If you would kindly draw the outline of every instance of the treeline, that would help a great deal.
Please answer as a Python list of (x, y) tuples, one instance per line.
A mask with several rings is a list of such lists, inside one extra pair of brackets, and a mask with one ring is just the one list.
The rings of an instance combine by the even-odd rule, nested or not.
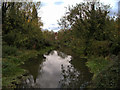
[(3, 2), (2, 7), (2, 14), (3, 12), (2, 17), (3, 20), (2, 24), (3, 28), (2, 27), (3, 39), (3, 44), (6, 44), (10, 46), (16, 46), (18, 48), (22, 47), (23, 48), (30, 49), (34, 48), (39, 49), (44, 47), (46, 43), (44, 36), (41, 30), (42, 29), (41, 26), (43, 26), (43, 22), (42, 24), (41, 19), (42, 18), (38, 17), (38, 9), (39, 11), (41, 4), (40, 6), (40, 2), (35, 3), (29, 2), (20, 3), (16, 2)]
[[(116, 15), (117, 18), (113, 17), (110, 17), (109, 13), (110, 7), (110, 6), (102, 4), (103, 3), (97, 2), (86, 2), (78, 4), (76, 6), (68, 7), (68, 9), (65, 15), (60, 19), (59, 24), (61, 26), (61, 30), (58, 33), (58, 40), (57, 42), (60, 48), (64, 47), (69, 48), (71, 48), (74, 53), (78, 54), (78, 56), (83, 57), (87, 57), (88, 59), (87, 65), (90, 69), (93, 74), (94, 72), (94, 75), (92, 83), (93, 83), (91, 87), (102, 88), (117, 88), (119, 87), (119, 83), (120, 77), (119, 79), (120, 71), (120, 66), (119, 68), (120, 60), (120, 18)], [(114, 67), (114, 71), (113, 69)]]

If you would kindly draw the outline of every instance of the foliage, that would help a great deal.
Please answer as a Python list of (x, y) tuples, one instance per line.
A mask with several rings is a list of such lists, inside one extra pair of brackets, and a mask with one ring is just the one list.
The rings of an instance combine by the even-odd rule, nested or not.
[[(2, 27), (2, 38), (3, 44), (2, 42), (3, 48), (3, 63), (2, 67), (3, 80), (2, 78), (3, 83), (2, 87), (16, 87), (15, 83), (16, 84), (19, 84), (20, 82), (19, 76), (20, 77), (22, 78), (24, 73), (26, 73), (20, 66), (22, 63), (23, 65), (25, 61), (32, 59), (34, 59), (40, 55), (41, 58), (42, 54), (46, 52), (47, 51), (53, 49), (49, 46), (51, 46), (50, 41), (48, 43), (46, 38), (50, 37), (48, 38), (50, 39), (51, 37), (53, 41), (54, 36), (53, 34), (49, 37), (50, 34), (48, 33), (47, 37), (43, 37), (45, 36), (43, 32), (41, 31), (43, 24), (41, 21), (41, 19), (38, 15), (38, 10), (40, 9), (41, 3), (39, 2), (2, 2), (2, 20), (3, 18)], [(48, 47), (47, 44), (50, 44)]]
[(2, 80), (3, 86), (2, 84), (3, 87), (7, 86), (10, 87), (14, 87), (14, 84), (11, 83), (14, 81), (15, 77), (16, 78), (24, 73), (25, 73), (24, 70), (17, 66), (20, 64), (20, 60), (17, 58), (13, 57), (9, 57), (5, 59), (3, 59), (2, 66), (2, 78), (3, 76)]
[(93, 74), (94, 72), (94, 77), (101, 71), (104, 69), (105, 69), (105, 67), (111, 62), (109, 61), (103, 57), (92, 57), (90, 58), (89, 59), (87, 63), (87, 65), (90, 69)]
[(43, 31), (43, 36), (45, 40), (45, 45), (48, 46), (52, 46), (50, 45), (54, 46), (55, 41), (54, 43), (55, 40), (55, 36), (53, 31), (51, 31), (45, 30), (47, 31)]
[[(40, 17), (38, 17), (38, 11), (40, 8), (40, 4), (39, 2), (35, 3), (23, 3), (13, 2), (7, 3), (3, 2), (2, 6), (3, 6), (3, 16), (4, 22), (2, 23), (4, 27), (3, 28), (3, 41), (4, 41), (9, 45), (17, 46), (18, 48), (22, 47), (27, 49), (31, 49), (34, 48), (39, 49), (43, 47), (44, 45), (44, 41), (41, 29), (42, 24), (43, 25), (40, 19)], [(37, 43), (41, 43), (42, 44), (37, 44)], [(6, 10), (5, 12), (4, 10), (5, 8)]]
[(109, 47), (110, 49), (109, 45), (110, 47), (110, 42), (108, 41), (96, 41), (92, 42), (92, 44), (90, 46), (88, 51), (86, 52), (90, 53), (90, 55), (103, 56), (107, 56), (110, 52)]
[(14, 55), (18, 55), (18, 52), (16, 47), (10, 46), (4, 45), (6, 46), (1, 47), (3, 48), (2, 52), (2, 56), (3, 58), (7, 56)]
[[(57, 33), (57, 40), (55, 40), (55, 33), (52, 31), (42, 31), (42, 28), (43, 24), (40, 17), (38, 17), (38, 11), (40, 8), (41, 3), (39, 2), (35, 3), (31, 2), (25, 2), (21, 3), (15, 2), (3, 2), (2, 5), (2, 16), (3, 22), (2, 22), (3, 52), (3, 86), (9, 86), (14, 80), (15, 79), (22, 74), (23, 74), (24, 69), (23, 71), (19, 66), (19, 65), (24, 64), (25, 61), (35, 58), (49, 50), (51, 50), (55, 47), (58, 47), (64, 49), (63, 47), (65, 47), (65, 51), (69, 53), (76, 54), (76, 57), (88, 57), (88, 60), (87, 65), (94, 74), (93, 81), (92, 79), (93, 86), (98, 88), (101, 87), (105, 88), (108, 87), (115, 88), (119, 86), (118, 84), (120, 79), (119, 77), (120, 71), (119, 62), (120, 58), (113, 58), (113, 61), (109, 58), (113, 55), (119, 56), (120, 48), (120, 33), (119, 28), (120, 30), (119, 24), (120, 18), (113, 18), (108, 15), (110, 6), (108, 5), (103, 5), (102, 3), (98, 2), (84, 2), (71, 7), (69, 6), (67, 11), (64, 16), (60, 19), (59, 24), (61, 26), (61, 30)], [(66, 50), (67, 48), (70, 48), (72, 49), (69, 51)]]
[[(98, 88), (120, 88), (119, 82), (120, 80), (120, 76), (119, 78), (120, 74), (120, 64), (119, 66), (120, 62), (120, 54), (119, 56), (115, 56), (113, 59), (112, 64), (107, 65), (107, 67), (105, 69), (101, 70), (100, 70), (99, 74), (96, 75), (93, 80), (92, 83), (91, 87)], [(112, 59), (113, 58), (109, 59), (112, 60)], [(90, 68), (91, 68), (91, 67), (89, 64)]]
[[(75, 44), (79, 42), (83, 41), (85, 42), (80, 44), (76, 47), (78, 48), (79, 48), (83, 47), (84, 49), (85, 50), (81, 49), (83, 52), (84, 50), (84, 55), (98, 54), (96, 55), (105, 55), (103, 56), (110, 54), (108, 53), (112, 53), (116, 50), (115, 47), (119, 50), (118, 48), (119, 44), (118, 45), (119, 40), (118, 39), (119, 37), (118, 32), (119, 32), (117, 28), (116, 27), (118, 21), (108, 16), (110, 6), (106, 5), (101, 4), (103, 3), (95, 2), (88, 2), (86, 3), (82, 3), (75, 5), (77, 6), (68, 7), (68, 12), (66, 12), (65, 18), (60, 19), (59, 23), (60, 23), (61, 26), (63, 23), (62, 21), (66, 22), (66, 24), (70, 24), (65, 26), (64, 27), (68, 29), (64, 29), (63, 30), (63, 26), (60, 28), (62, 28), (60, 32), (58, 34), (58, 38), (59, 42), (61, 42), (60, 44), (64, 43), (65, 45), (69, 47), (71, 44), (71, 48), (75, 47), (77, 46)], [(108, 44), (105, 45), (105, 41), (107, 43), (108, 41)], [(73, 41), (74, 43), (74, 44), (72, 43)], [(113, 44), (116, 43), (118, 44)], [(75, 41), (76, 39), (76, 43)], [(112, 44), (112, 48), (111, 46)], [(63, 36), (65, 37), (62, 37)], [(95, 50), (97, 51), (94, 51)], [(118, 54), (118, 51), (117, 52)]]
[[(118, 88), (119, 84), (118, 86), (119, 73), (118, 72), (120, 67), (118, 66), (117, 61), (113, 59), (115, 64), (111, 66), (109, 66), (113, 63), (109, 57), (111, 57), (113, 55), (118, 55), (120, 51), (120, 39), (119, 22), (120, 18), (118, 16), (116, 19), (108, 15), (110, 6), (109, 5), (105, 5), (99, 2), (84, 2), (86, 3), (75, 4), (77, 5), (70, 7), (69, 5), (68, 10), (65, 15), (60, 19), (59, 24), (61, 28), (61, 29), (58, 33), (58, 43), (59, 47), (63, 48), (63, 47), (67, 48), (71, 48), (72, 52), (73, 52), (77, 55), (83, 57), (87, 57), (88, 59), (87, 65), (90, 69), (93, 74), (94, 72), (93, 82), (93, 86), (90, 87), (102, 88), (106, 88), (110, 87), (114, 88)], [(113, 73), (112, 68), (116, 69), (115, 70)]]

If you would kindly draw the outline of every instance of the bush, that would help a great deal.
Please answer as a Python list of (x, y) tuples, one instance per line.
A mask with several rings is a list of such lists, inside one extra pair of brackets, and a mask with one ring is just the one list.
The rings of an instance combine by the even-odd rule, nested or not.
[[(102, 68), (98, 70), (100, 70), (96, 75), (96, 77), (94, 74), (94, 77), (92, 81), (92, 85), (91, 83), (90, 87), (95, 88), (120, 88), (120, 82), (119, 84), (120, 80), (120, 53), (119, 55), (114, 57), (113, 59), (112, 56), (110, 60), (112, 60), (111, 63), (107, 64), (106, 62), (107, 65), (106, 65), (102, 63), (100, 64), (103, 64), (103, 67), (100, 67)], [(94, 68), (97, 67), (93, 65), (93, 67), (90, 63), (89, 61), (88, 65), (92, 70), (92, 72), (97, 73), (95, 72), (96, 70), (94, 72)], [(99, 63), (97, 66), (100, 68)]]
[(11, 55), (17, 55), (18, 54), (17, 49), (16, 47), (4, 45), (2, 48), (2, 56), (5, 57)]
[(11, 86), (9, 87), (13, 87), (14, 83), (13, 85), (12, 82), (15, 81), (15, 79), (19, 76), (21, 76), (24, 72), (24, 70), (19, 67), (14, 63), (12, 62), (12, 58), (11, 60), (9, 59), (4, 59), (2, 63), (2, 86), (4, 87), (8, 86), (7, 87)]
[(107, 56), (109, 54), (110, 50), (109, 46), (110, 42), (106, 41), (94, 41), (90, 47), (89, 49), (90, 49), (91, 54), (101, 56)]
[(120, 51), (120, 42), (114, 42), (116, 43), (112, 43), (110, 50), (111, 53), (117, 55)]
[(120, 66), (116, 65), (114, 65), (102, 71), (94, 78), (93, 82), (93, 86), (96, 88), (120, 88), (119, 82), (120, 80), (120, 68), (117, 68)]
[(16, 33), (15, 32), (11, 32), (9, 33), (4, 35), (3, 37), (3, 41), (4, 41), (9, 45), (13, 45), (16, 38)]
[(94, 72), (94, 77), (101, 71), (105, 69), (106, 67), (110, 62), (111, 61), (109, 61), (103, 57), (91, 57), (87, 63), (87, 65), (90, 69), (93, 74)]

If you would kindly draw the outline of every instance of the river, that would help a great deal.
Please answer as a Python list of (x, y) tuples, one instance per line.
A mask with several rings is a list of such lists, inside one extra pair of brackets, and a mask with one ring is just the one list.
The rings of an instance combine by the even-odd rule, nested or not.
[(88, 68), (85, 64), (87, 60), (85, 59), (75, 58), (72, 56), (66, 54), (62, 52), (55, 50), (54, 50), (49, 53), (43, 54), (44, 58), (37, 57), (39, 58), (34, 60), (29, 60), (29, 62), (26, 62), (22, 67), (27, 70), (29, 71), (29, 78), (25, 79), (27, 80), (22, 80), (22, 82), (19, 86), (19, 87), (24, 88), (85, 88), (90, 82), (92, 78), (92, 74), (90, 72)]

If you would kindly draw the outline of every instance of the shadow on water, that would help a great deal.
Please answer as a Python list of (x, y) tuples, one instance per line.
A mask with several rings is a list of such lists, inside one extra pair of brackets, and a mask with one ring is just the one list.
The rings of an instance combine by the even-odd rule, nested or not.
[(19, 87), (24, 88), (65, 88), (63, 87), (71, 88), (75, 88), (86, 87), (89, 83), (91, 80), (92, 75), (89, 71), (87, 67), (85, 65), (86, 60), (82, 59), (80, 60), (79, 61), (77, 57), (75, 58), (69, 55), (67, 55), (62, 52), (54, 50), (49, 53), (44, 54), (44, 59), (40, 57), (37, 58), (39, 59), (31, 60), (30, 60), (23, 65), (22, 67), (27, 70), (29, 71), (29, 78), (25, 80), (22, 81), (21, 85), (19, 85)]
[(62, 76), (63, 76), (61, 80), (60, 79), (61, 87), (68, 88), (85, 88), (89, 85), (92, 78), (93, 74), (91, 74), (88, 68), (85, 64), (87, 60), (86, 59), (82, 59), (78, 58), (80, 59), (76, 58), (78, 59), (72, 58), (71, 63), (70, 61), (71, 65), (68, 65), (66, 69), (65, 69), (63, 65), (62, 67)]

